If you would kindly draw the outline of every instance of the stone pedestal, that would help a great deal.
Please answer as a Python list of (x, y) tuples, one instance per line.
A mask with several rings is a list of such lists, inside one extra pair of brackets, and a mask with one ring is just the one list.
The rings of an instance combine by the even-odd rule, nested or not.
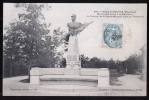
[(39, 68), (32, 68), (30, 72), (30, 84), (40, 84), (40, 83), (39, 74), (40, 76), (39, 72)]
[(109, 73), (110, 73), (108, 68), (100, 68), (98, 72), (98, 87), (109, 87), (110, 85), (110, 77)]
[(70, 36), (69, 41), (68, 47), (68, 51), (66, 57), (66, 66), (67, 64), (65, 74), (70, 75), (80, 75), (81, 62), (79, 58), (79, 54), (78, 43), (77, 36)]
[[(76, 59), (71, 60), (67, 58), (67, 66), (65, 70), (65, 74), (68, 75), (80, 75), (80, 71), (81, 65), (80, 61), (74, 60)], [(71, 56), (70, 54), (69, 56)], [(73, 54), (73, 56), (74, 56), (74, 55)], [(75, 56), (76, 56), (76, 55), (75, 54)]]
[(79, 55), (77, 54), (68, 54), (66, 58), (66, 62), (68, 70), (69, 69), (79, 69), (81, 67), (81, 63), (79, 59)]

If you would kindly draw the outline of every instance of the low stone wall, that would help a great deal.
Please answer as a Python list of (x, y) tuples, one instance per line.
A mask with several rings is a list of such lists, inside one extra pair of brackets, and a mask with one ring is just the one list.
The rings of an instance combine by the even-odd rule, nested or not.
[(80, 71), (80, 75), (83, 76), (98, 76), (98, 74), (99, 68), (81, 68)]
[(90, 80), (98, 80), (98, 87), (107, 86), (109, 86), (109, 82), (110, 78), (109, 73), (109, 69), (107, 68), (98, 68), (100, 69), (94, 68), (83, 68), (79, 69), (79, 74), (77, 75), (67, 75), (66, 72), (68, 71), (67, 68), (32, 68), (30, 72), (30, 84), (38, 84), (40, 83), (40, 79), (41, 77), (47, 79), (43, 76), (46, 76), (48, 79), (49, 80), (56, 78), (54, 79), (66, 79), (67, 81), (67, 79), (71, 80), (69, 79), (76, 80), (85, 80), (83, 79)]
[(64, 75), (65, 71), (65, 68), (40, 68), (40, 73), (38, 74), (43, 75)]
[[(32, 68), (30, 72), (30, 75), (34, 75), (38, 74), (39, 75), (64, 75), (67, 70), (66, 68)], [(80, 71), (80, 74), (78, 75), (85, 76), (98, 76), (98, 73), (99, 69), (97, 68), (82, 68), (78, 71)]]
[(40, 78), (39, 80), (40, 73), (39, 68), (32, 68), (30, 72), (30, 84), (39, 84), (40, 82)]

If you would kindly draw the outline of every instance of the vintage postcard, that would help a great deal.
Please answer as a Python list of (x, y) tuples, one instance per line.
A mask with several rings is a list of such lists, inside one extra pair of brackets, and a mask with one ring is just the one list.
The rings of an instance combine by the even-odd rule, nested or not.
[(3, 70), (3, 96), (146, 96), (147, 86), (147, 4), (143, 3), (132, 4), (122, 3), (50, 3), (3, 3)]

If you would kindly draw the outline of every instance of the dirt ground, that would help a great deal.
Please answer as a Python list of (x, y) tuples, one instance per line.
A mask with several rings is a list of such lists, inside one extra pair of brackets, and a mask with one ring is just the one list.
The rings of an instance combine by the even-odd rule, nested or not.
[[(94, 86), (85, 86), (81, 85), (82, 83), (75, 85), (71, 84), (71, 85), (62, 84), (42, 85), (30, 85), (27, 81), (27, 76), (23, 76), (8, 78), (4, 78), (3, 81), (3, 96), (145, 96), (146, 94), (146, 82), (139, 79), (140, 76), (138, 75), (132, 75), (126, 74), (123, 76), (119, 77), (117, 82), (113, 85), (111, 85), (108, 87), (99, 87), (92, 85)], [(95, 82), (94, 84), (96, 84)]]

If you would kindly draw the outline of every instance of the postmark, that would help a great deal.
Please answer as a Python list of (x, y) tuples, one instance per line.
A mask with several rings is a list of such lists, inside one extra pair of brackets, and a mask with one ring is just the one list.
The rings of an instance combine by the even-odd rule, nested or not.
[(122, 48), (122, 24), (104, 24), (103, 36), (103, 40), (105, 45), (110, 48)]

